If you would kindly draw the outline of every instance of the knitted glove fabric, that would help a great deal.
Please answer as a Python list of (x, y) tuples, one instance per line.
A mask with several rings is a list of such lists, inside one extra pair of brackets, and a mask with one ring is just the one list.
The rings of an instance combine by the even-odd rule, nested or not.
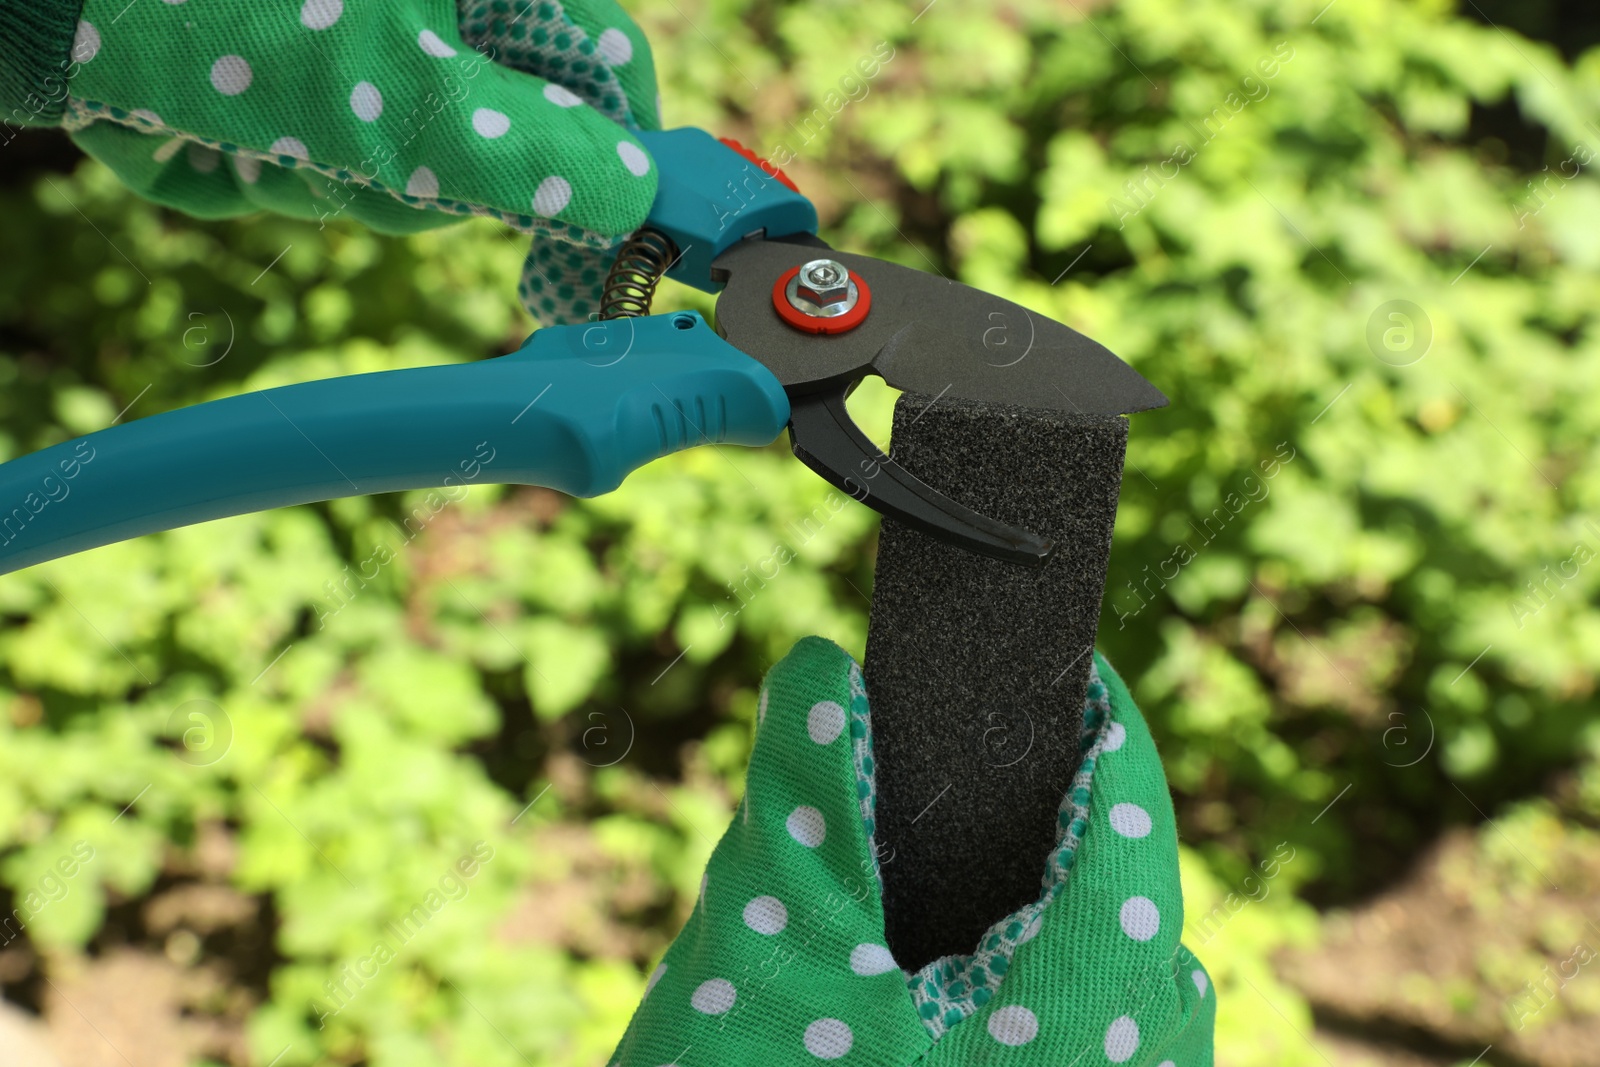
[(1057, 845), (1045, 862), (1039, 899), (994, 923), (971, 955), (944, 957), (911, 974), (900, 970), (886, 947), (878, 862), (892, 863), (892, 844), (874, 842), (874, 774), (870, 712), (860, 669), (843, 650), (821, 638), (807, 638), (774, 667), (764, 682), (745, 799), (709, 862), (695, 912), (651, 977), (646, 994), (611, 1061), (620, 1067), (709, 1064), (728, 1067), (840, 1064), (943, 1067), (1130, 1064), (1136, 1067), (1210, 1067), (1216, 998), (1203, 967), (1179, 941), (1183, 920), (1173, 810), (1152, 738), (1120, 679), (1097, 653), (1084, 718), (1086, 756), (1060, 807)]
[[(73, 64), (71, 54), (82, 0), (0, 0), (0, 122), (11, 128), (28, 125), (53, 125), (59, 122), (66, 98), (66, 87)], [(6, 144), (12, 137), (7, 130)]]
[(610, 0), (391, 0), (378, 4), (349, 0), (164, 0), (128, 5), (125, 0), (86, 0), (76, 32), (63, 124), (78, 143), (142, 196), (204, 218), (228, 217), (263, 208), (308, 220), (350, 216), (385, 234), (417, 232), (471, 214), (492, 216), (539, 238), (563, 242), (567, 255), (528, 262), (540, 285), (523, 284), (530, 308), (546, 320), (581, 320), (595, 309), (607, 249), (642, 223), (654, 198), (658, 175), (648, 154), (624, 126), (658, 127), (653, 63), (643, 34)]

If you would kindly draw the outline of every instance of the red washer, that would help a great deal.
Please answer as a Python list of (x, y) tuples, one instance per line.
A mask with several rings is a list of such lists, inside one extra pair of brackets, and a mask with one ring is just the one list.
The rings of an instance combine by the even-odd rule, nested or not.
[(780, 317), (790, 325), (804, 332), (828, 335), (846, 332), (857, 326), (865, 319), (871, 304), (871, 291), (863, 279), (851, 271), (849, 278), (858, 288), (858, 303), (848, 312), (839, 316), (828, 318), (811, 316), (793, 307), (788, 301), (785, 290), (789, 281), (797, 276), (800, 266), (796, 265), (778, 278), (772, 291), (773, 306)]

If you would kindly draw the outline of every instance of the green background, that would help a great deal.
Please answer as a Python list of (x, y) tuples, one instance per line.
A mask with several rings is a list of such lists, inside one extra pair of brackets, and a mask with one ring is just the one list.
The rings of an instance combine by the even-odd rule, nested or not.
[[(1191, 944), (1216, 978), (1220, 1064), (1600, 1064), (1600, 735), (1593, 723), (1600, 658), (1600, 476), (1592, 459), (1600, 420), (1600, 184), (1600, 48), (1574, 7), (1433, 2), (836, 2), (769, 4), (644, 0), (629, 6), (656, 45), (668, 125), (697, 124), (784, 158), (835, 244), (959, 278), (1072, 324), (1115, 350), (1174, 400), (1134, 422), (1100, 638), (1161, 743), (1178, 813)], [(801, 636), (820, 633), (861, 654), (876, 518), (851, 503), (754, 595), (730, 591), (828, 491), (778, 444), (766, 450), (702, 449), (650, 466), (600, 501), (482, 486), (449, 503), (418, 494), (346, 500), (217, 522), (106, 548), (0, 579), (0, 914), (25, 913), (25, 931), (0, 950), (0, 990), (49, 1025), (67, 1062), (280, 1064), (602, 1064), (696, 892), (703, 863), (738, 801), (760, 674)], [(139, 202), (49, 134), (26, 132), (0, 148), (0, 458), (205, 398), (331, 375), (480, 358), (513, 349), (532, 325), (514, 303), (523, 240), (487, 220), (401, 239), (265, 216), (205, 224)], [(430, 916), (389, 962), (363, 964), (392, 923), (421, 904)], [(865, 426), (886, 434), (891, 395), (878, 387), (853, 401)], [(894, 54), (870, 82), (854, 71), (884, 41)], [(660, 306), (711, 307), (704, 296), (668, 286)], [(337, 1015), (314, 1025), (329, 982), (344, 984)], [(458, 881), (446, 877), (475, 848), (492, 856)]]

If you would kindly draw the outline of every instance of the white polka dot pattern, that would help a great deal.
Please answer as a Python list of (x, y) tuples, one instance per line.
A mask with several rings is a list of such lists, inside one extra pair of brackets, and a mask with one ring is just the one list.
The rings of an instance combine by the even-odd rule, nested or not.
[(1102, 748), (1102, 754), (1120, 750), (1125, 740), (1126, 730), (1122, 723), (1113, 721), (1108, 725), (1104, 742)]
[(788, 914), (785, 905), (775, 896), (766, 895), (752, 899), (746, 906), (743, 912), (743, 918), (746, 926), (757, 933), (770, 936), (781, 933), (788, 926)]
[(543, 90), (543, 95), (546, 100), (559, 107), (568, 108), (580, 105), (583, 101), (578, 95), (556, 83), (552, 82), (546, 84)]
[(624, 141), (617, 144), (617, 152), (628, 171), (635, 176), (642, 177), (650, 171), (650, 160), (647, 154), (638, 146), (631, 142)]
[(1008, 1046), (1020, 1046), (1032, 1042), (1038, 1034), (1039, 1023), (1036, 1015), (1026, 1007), (1012, 1005), (999, 1008), (990, 1015), (987, 1024), (988, 1033), (998, 1043)]
[(423, 29), (418, 36), (418, 45), (425, 54), (438, 58), (447, 58), (456, 55), (456, 49), (449, 45), (436, 33), (430, 29)]
[(597, 43), (597, 50), (607, 65), (614, 67), (625, 65), (633, 58), (633, 45), (629, 37), (621, 30), (614, 28), (608, 28), (599, 35)]
[(1151, 817), (1141, 806), (1127, 801), (1113, 805), (1108, 817), (1112, 828), (1120, 835), (1127, 838), (1142, 838), (1150, 834), (1152, 827)]
[(343, 14), (344, 7), (342, 0), (305, 0), (300, 12), (300, 22), (308, 29), (320, 31), (328, 28), (335, 24)]
[(273, 142), (269, 149), (273, 154), (292, 157), (304, 161), (309, 160), (309, 152), (306, 145), (298, 138), (290, 136), (284, 136)]
[(1104, 1040), (1104, 1051), (1107, 1058), (1113, 1063), (1123, 1063), (1131, 1059), (1138, 1049), (1140, 1041), (1140, 1032), (1137, 1022), (1131, 1017), (1124, 1015), (1113, 1021), (1107, 1029)]
[(221, 155), (217, 150), (196, 142), (192, 142), (188, 145), (186, 154), (188, 163), (197, 173), (206, 174), (214, 172), (218, 167), (221, 161)]
[(845, 710), (835, 701), (820, 701), (813, 705), (808, 714), (807, 725), (808, 733), (812, 741), (819, 745), (826, 745), (838, 738), (845, 726)]
[(1147, 942), (1156, 936), (1160, 927), (1160, 913), (1155, 903), (1145, 896), (1134, 896), (1125, 901), (1120, 910), (1119, 921), (1122, 929), (1126, 935), (1136, 941)]
[(846, 1023), (836, 1018), (825, 1018), (814, 1021), (806, 1028), (803, 1039), (806, 1050), (819, 1059), (837, 1059), (849, 1053), (853, 1045), (854, 1037), (852, 1030)]
[(488, 108), (478, 108), (473, 111), (471, 118), (472, 126), (476, 133), (487, 139), (495, 139), (504, 135), (510, 128), (511, 123), (509, 117), (502, 112)]
[(251, 66), (243, 57), (236, 55), (223, 55), (214, 62), (210, 72), (210, 82), (217, 92), (229, 96), (234, 96), (244, 93), (252, 83), (254, 75)]
[(532, 206), (535, 213), (544, 217), (553, 217), (571, 202), (572, 190), (570, 183), (562, 176), (551, 176), (542, 180), (532, 199)]
[(786, 820), (786, 828), (793, 839), (804, 846), (814, 848), (822, 844), (826, 836), (826, 824), (822, 813), (813, 806), (801, 806), (794, 809)]
[(92, 22), (80, 21), (77, 26), (70, 58), (79, 64), (91, 62), (98, 54), (102, 43), (100, 34)]
[(438, 196), (440, 188), (436, 174), (428, 166), (419, 166), (412, 172), (407, 181), (406, 190), (407, 195), (425, 198), (433, 198)]
[(886, 973), (897, 968), (896, 962), (886, 946), (869, 943), (858, 944), (852, 951), (849, 960), (851, 969), (856, 975), (865, 977)]
[(362, 122), (373, 122), (382, 114), (383, 100), (381, 92), (371, 82), (361, 81), (352, 90), (349, 101), (352, 110)]
[[(1134, 707), (1085, 713), (1086, 758), (1061, 807), (1057, 839), (1076, 841), (1077, 853), (1053, 853), (1039, 904), (1009, 915), (985, 934), (1005, 941), (1006, 953), (947, 957), (913, 974), (901, 970), (886, 945), (872, 861), (872, 809), (858, 806), (860, 792), (875, 788), (856, 747), (871, 738), (864, 684), (837, 646), (816, 640), (797, 664), (787, 657), (757, 691), (758, 735), (741, 811), (713, 855), (701, 909), (668, 955), (686, 966), (647, 999), (616, 1056), (623, 1067), (646, 1067), (680, 1060), (687, 1044), (716, 1062), (762, 1056), (762, 1062), (921, 1063), (925, 1067), (1051, 1063), (1191, 1067), (1209, 1060), (1214, 1004), (1205, 975), (1178, 939), (1181, 915), (1170, 808), (1151, 741)], [(1173, 951), (1178, 983), (1147, 980)], [(918, 986), (931, 980), (942, 984), (941, 996), (916, 999)], [(960, 985), (983, 994), (961, 1010)], [(1186, 972), (1201, 995), (1200, 1010), (1187, 990)], [(1122, 994), (1144, 980), (1148, 995)]]
[(730, 1010), (733, 1006), (737, 997), (736, 989), (731, 982), (721, 978), (713, 978), (697, 987), (691, 999), (691, 1006), (700, 1013), (710, 1015), (721, 1015)]

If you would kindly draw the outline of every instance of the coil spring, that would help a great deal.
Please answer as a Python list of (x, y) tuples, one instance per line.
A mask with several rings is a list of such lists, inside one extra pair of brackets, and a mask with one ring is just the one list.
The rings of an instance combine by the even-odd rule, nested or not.
[(649, 316), (656, 285), (667, 269), (678, 257), (676, 245), (666, 233), (644, 226), (623, 244), (606, 278), (601, 302), (600, 319)]

